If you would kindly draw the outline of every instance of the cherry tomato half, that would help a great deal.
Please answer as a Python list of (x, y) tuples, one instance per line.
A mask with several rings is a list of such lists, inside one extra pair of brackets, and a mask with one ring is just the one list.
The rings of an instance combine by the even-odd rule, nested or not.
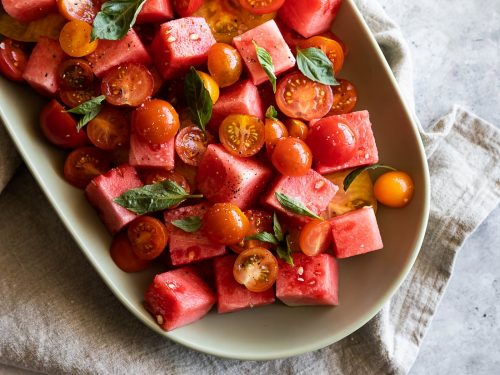
[(126, 105), (131, 106), (138, 106), (152, 96), (154, 85), (154, 80), (152, 75), (146, 67), (140, 64), (134, 63), (126, 63), (110, 69), (103, 78), (101, 86), (101, 93), (106, 96), (106, 100), (111, 104), (118, 106)]
[(245, 9), (250, 12), (256, 14), (264, 14), (271, 13), (276, 11), (284, 4), (285, 0), (239, 0), (240, 5)]
[(69, 59), (64, 61), (59, 65), (58, 72), (58, 77), (59, 85), (62, 89), (79, 90), (89, 89), (92, 85), (94, 80), (94, 75), (90, 65), (85, 59)]
[(132, 248), (132, 246), (128, 238), (127, 233), (123, 232), (114, 237), (110, 249), (110, 253), (111, 257), (115, 263), (122, 271), (130, 273), (143, 271), (149, 267), (151, 261), (144, 260), (137, 257)]
[(271, 288), (274, 284), (276, 280), (278, 271), (278, 262), (272, 253), (268, 250), (264, 248), (255, 247), (244, 251), (238, 256), (235, 262), (233, 270), (233, 275), (236, 281), (244, 286), (249, 290), (253, 292), (262, 292)]
[(221, 88), (229, 86), (237, 82), (241, 76), (243, 65), (241, 56), (235, 48), (225, 43), (216, 43), (208, 50), (208, 69), (211, 75)]
[(350, 81), (343, 79), (336, 79), (340, 84), (333, 87), (333, 94), (334, 98), (332, 106), (327, 116), (335, 115), (346, 114), (352, 112), (357, 102), (357, 92), (354, 85)]
[(213, 143), (214, 138), (209, 132), (204, 132), (199, 128), (195, 126), (189, 126), (180, 130), (175, 139), (175, 150), (180, 159), (186, 164), (194, 166), (198, 166), (207, 148), (208, 144)]
[(57, 3), (60, 14), (65, 18), (69, 20), (78, 20), (86, 22), (90, 24), (92, 23), (100, 8), (101, 4), (104, 1), (98, 0), (58, 0)]
[(299, 236), (299, 245), (302, 252), (306, 255), (311, 256), (315, 256), (326, 251), (330, 245), (332, 237), (332, 232), (330, 223), (328, 221), (318, 220), (312, 220), (305, 225), (302, 229)]
[(289, 117), (303, 119), (307, 121), (325, 116), (331, 108), (333, 101), (333, 95), (332, 90), (329, 86), (313, 81), (309, 79), (299, 72), (293, 72), (280, 79), (275, 96), (277, 105), (282, 112)]
[(332, 39), (322, 36), (314, 36), (298, 43), (299, 48), (303, 49), (312, 47), (321, 49), (330, 60), (332, 62), (335, 74), (337, 74), (342, 68), (344, 61), (344, 56), (343, 49), (340, 43)]
[(150, 144), (159, 144), (164, 143), (175, 136), (179, 128), (179, 117), (176, 111), (172, 105), (164, 100), (157, 99), (153, 99), (145, 102), (140, 106), (135, 109), (132, 115), (132, 126), (135, 132)]
[(149, 216), (140, 216), (133, 221), (128, 227), (127, 234), (133, 250), (137, 257), (143, 260), (151, 260), (159, 256), (163, 251), (167, 245), (168, 237), (167, 229), (163, 223), (157, 219)]
[(184, 17), (189, 17), (201, 7), (203, 3), (203, 0), (173, 0), (173, 5), (176, 12), (179, 16)]
[(82, 147), (88, 144), (88, 137), (84, 130), (77, 131), (77, 122), (65, 109), (58, 101), (54, 99), (44, 106), (40, 114), (40, 123), (41, 129), (47, 139), (53, 144), (62, 148), (75, 148)]
[(61, 89), (59, 92), (59, 98), (64, 104), (70, 108), (74, 108), (87, 101), (99, 95), (94, 89), (85, 90), (81, 90)]
[(97, 147), (106, 150), (112, 150), (126, 145), (129, 143), (130, 131), (129, 121), (125, 115), (117, 108), (110, 106), (104, 106), (96, 117), (87, 124), (87, 134), (91, 142)]
[(95, 51), (98, 44), (98, 40), (91, 41), (92, 26), (86, 22), (78, 20), (72, 20), (65, 24), (60, 33), (59, 40), (61, 47), (66, 54), (73, 57), (83, 57)]
[(248, 233), (250, 225), (248, 219), (239, 208), (238, 206), (230, 203), (217, 203), (208, 209), (203, 218), (203, 229), (208, 238), (214, 242), (223, 245), (232, 245), (237, 244), (243, 240)]
[(391, 171), (381, 175), (375, 182), (374, 187), (374, 195), (379, 202), (388, 207), (399, 208), (403, 207), (410, 203), (414, 193), (414, 184), (412, 178), (407, 173), (400, 171)]
[(309, 131), (309, 127), (302, 121), (297, 119), (286, 119), (285, 122), (286, 125), (288, 130), (289, 136), (301, 139), (301, 140), (305, 140), (307, 137)]
[(23, 49), (20, 43), (6, 38), (0, 42), (0, 72), (7, 78), (11, 80), (18, 81), (22, 81), (23, 77), (22, 76), (28, 62), (28, 55)]
[(83, 189), (89, 184), (92, 179), (107, 172), (110, 167), (110, 157), (103, 151), (94, 147), (82, 147), (71, 152), (65, 160), (64, 169), (64, 177), (68, 182), (76, 187)]
[(279, 139), (272, 154), (271, 160), (274, 167), (282, 174), (286, 176), (301, 176), (306, 174), (312, 166), (312, 154), (307, 144), (298, 138), (290, 137)]
[[(258, 233), (264, 232), (273, 233), (273, 218), (271, 213), (265, 211), (257, 210), (248, 210), (243, 213), (248, 218), (250, 226), (249, 230), (245, 237), (249, 237)], [(271, 249), (273, 245), (269, 243), (264, 242), (257, 240), (249, 240), (245, 239), (236, 245), (229, 246), (232, 250), (237, 253), (241, 253), (245, 250), (255, 247), (261, 247)]]
[(258, 153), (263, 146), (265, 141), (265, 129), (264, 124), (257, 116), (233, 114), (226, 117), (221, 124), (219, 128), (219, 139), (228, 152), (234, 155), (242, 157), (250, 157)]

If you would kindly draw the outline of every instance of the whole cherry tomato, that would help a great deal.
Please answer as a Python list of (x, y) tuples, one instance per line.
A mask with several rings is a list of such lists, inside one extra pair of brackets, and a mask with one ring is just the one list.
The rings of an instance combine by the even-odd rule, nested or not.
[(243, 240), (248, 233), (250, 225), (248, 219), (239, 208), (238, 206), (230, 203), (217, 203), (208, 209), (203, 218), (203, 229), (209, 239), (216, 243), (223, 245), (232, 245), (237, 244)]
[(297, 138), (291, 137), (286, 137), (278, 140), (272, 154), (271, 160), (274, 167), (282, 174), (286, 176), (301, 176), (306, 174), (312, 166), (312, 155), (311, 151), (305, 142)]

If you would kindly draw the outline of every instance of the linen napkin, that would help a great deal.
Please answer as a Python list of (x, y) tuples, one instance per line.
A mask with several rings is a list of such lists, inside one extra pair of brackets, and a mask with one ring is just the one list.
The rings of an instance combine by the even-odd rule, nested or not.
[[(379, 314), (363, 327), (345, 339), (318, 351), (287, 359), (263, 362), (227, 360), (196, 352), (173, 343), (146, 328), (129, 313), (110, 292), (78, 249), (49, 205), (25, 167), (20, 168), (0, 197), (0, 363), (46, 373), (97, 374), (231, 374), (235, 373), (326, 374), (405, 374), (410, 369), (451, 274), (456, 253), (466, 239), (500, 202), (500, 131), (458, 106), (449, 114), (421, 134), (425, 144), (431, 173), (432, 197), (430, 221), (422, 249), (413, 268), (402, 286)], [(385, 54), (409, 104), (413, 106), (411, 64), (407, 48), (398, 28), (387, 17), (379, 5), (372, 1), (356, 1)], [(0, 125), (0, 190), (10, 178), (17, 162), (14, 150)]]

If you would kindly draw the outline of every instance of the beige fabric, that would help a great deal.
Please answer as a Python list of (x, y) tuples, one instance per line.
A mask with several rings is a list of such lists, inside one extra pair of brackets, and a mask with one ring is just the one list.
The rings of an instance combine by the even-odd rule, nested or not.
[[(457, 107), (422, 135), (428, 152), (432, 187), (432, 203), (429, 227), (420, 255), (405, 282), (393, 298), (375, 318), (355, 333), (340, 342), (318, 351), (290, 359), (264, 362), (247, 362), (221, 359), (195, 352), (175, 344), (157, 335), (138, 322), (112, 295), (73, 242), (26, 169), (22, 167), (0, 196), (0, 363), (47, 373), (94, 374), (244, 374), (248, 373), (275, 374), (404, 374), (410, 369), (418, 353), (418, 349), (449, 279), (457, 250), (500, 200), (500, 131), (461, 108)], [(411, 68), (406, 48), (398, 30), (374, 2), (359, 0), (359, 4), (393, 68), (408, 101), (412, 103)], [(9, 179), (15, 162), (3, 132), (0, 127), (0, 183)]]

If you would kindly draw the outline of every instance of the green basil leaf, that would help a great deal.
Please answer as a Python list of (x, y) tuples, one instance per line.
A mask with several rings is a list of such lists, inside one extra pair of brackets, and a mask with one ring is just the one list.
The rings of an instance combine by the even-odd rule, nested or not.
[(311, 211), (304, 205), (299, 201), (280, 192), (276, 192), (275, 195), (278, 201), (283, 208), (292, 213), (317, 219), (321, 219), (322, 218)]
[(268, 243), (270, 243), (274, 245), (279, 245), (279, 242), (276, 237), (272, 234), (268, 232), (261, 232), (254, 235), (244, 238), (247, 240), (256, 240)]
[(198, 216), (190, 216), (183, 219), (177, 220), (172, 221), (171, 224), (187, 233), (192, 233), (196, 232), (201, 228), (202, 222), (201, 218)]
[(272, 57), (267, 50), (257, 45), (256, 41), (253, 41), (255, 48), (258, 60), (261, 66), (267, 75), (271, 83), (273, 88), (273, 92), (276, 93), (276, 81), (277, 79), (275, 73), (275, 69), (273, 63)]
[(279, 242), (282, 242), (284, 239), (284, 237), (281, 226), (278, 220), (278, 218), (276, 213), (274, 213), (273, 216), (273, 228), (274, 234), (276, 238)]
[(137, 16), (141, 10), (144, 4), (148, 0), (111, 0), (103, 3), (100, 10), (94, 20), (93, 25), (91, 40), (99, 39), (116, 40), (122, 39), (133, 26), (135, 24)]
[(205, 87), (202, 80), (197, 73), (195, 68), (191, 66), (189, 71), (185, 78), (184, 85), (184, 90), (191, 119), (202, 131), (205, 131), (206, 124), (208, 123), (212, 115), (213, 103), (209, 92)]
[(190, 198), (202, 198), (202, 195), (189, 195), (183, 188), (173, 181), (166, 180), (156, 184), (146, 185), (142, 187), (128, 190), (113, 201), (130, 211), (140, 215), (163, 210), (170, 208)]
[(74, 108), (68, 110), (67, 112), (74, 114), (85, 115), (77, 122), (77, 128), (79, 132), (84, 126), (95, 118), (99, 113), (102, 107), (102, 103), (105, 99), (105, 95), (100, 95), (102, 96), (95, 97), (85, 102)]
[(315, 47), (303, 49), (297, 48), (297, 65), (299, 69), (305, 76), (314, 81), (327, 85), (339, 85), (334, 76), (333, 64), (321, 49)]
[(273, 105), (270, 105), (266, 111), (265, 116), (266, 118), (271, 119), (277, 119), (278, 113), (276, 109)]
[(292, 257), (291, 255), (292, 251), (291, 250), (289, 237), (287, 234), (286, 239), (286, 247), (280, 245), (277, 249), (277, 254), (279, 258), (283, 260), (287, 263), (292, 266), (294, 266), (294, 262)]
[(387, 169), (394, 171), (396, 170), (396, 169), (390, 166), (381, 164), (374, 164), (355, 169), (348, 174), (345, 178), (343, 182), (343, 187), (344, 191), (347, 191), (349, 187), (358, 176), (363, 172), (367, 170), (372, 170), (380, 168)]

